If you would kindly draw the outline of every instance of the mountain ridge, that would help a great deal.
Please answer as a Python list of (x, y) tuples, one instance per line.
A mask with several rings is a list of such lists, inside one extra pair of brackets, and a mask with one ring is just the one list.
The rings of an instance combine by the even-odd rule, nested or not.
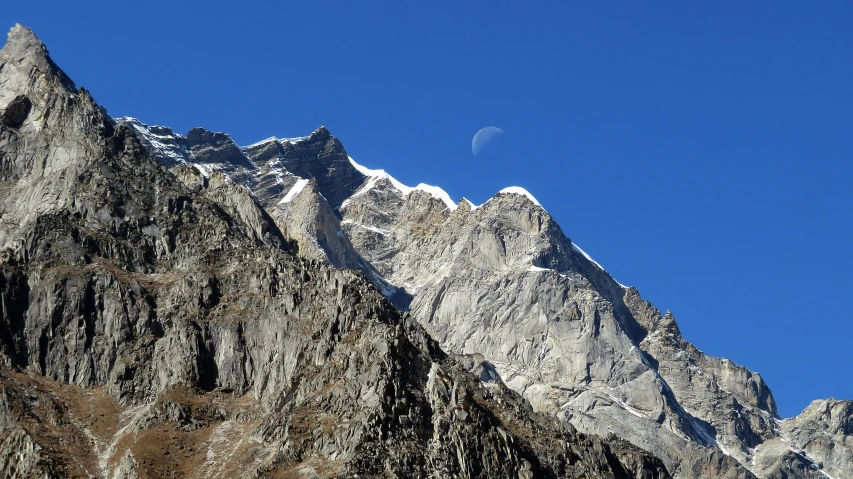
[[(60, 383), (104, 387), (125, 407), (147, 407), (154, 425), (216, 423), (190, 405), (212, 391), (255, 398), (262, 409), (279, 401), (292, 406), (284, 415), (267, 414), (255, 434), (283, 448), (264, 467), (307, 468), (311, 457), (324, 457), (324, 468), (340, 457), (349, 458), (336, 471), (368, 471), (371, 460), (395, 469), (476, 476), (466, 461), (499, 475), (530, 477), (562, 470), (567, 478), (596, 471), (604, 476), (666, 477), (669, 468), (676, 477), (755, 477), (822, 477), (821, 466), (842, 478), (850, 469), (850, 402), (821, 401), (787, 423), (778, 420), (772, 394), (759, 375), (726, 360), (707, 356), (682, 338), (674, 318), (642, 300), (635, 288), (625, 288), (571, 242), (551, 216), (526, 195), (499, 193), (481, 206), (452, 208), (432, 191), (402, 191), (385, 176), (365, 189), (370, 177), (356, 168), (338, 140), (324, 128), (293, 142), (262, 142), (240, 149), (228, 135), (195, 128), (182, 141), (170, 129), (108, 118), (85, 90), (68, 89), (70, 80), (48, 61), (47, 50), (27, 28), (15, 26), (2, 53), (0, 103), (5, 113), (21, 94), (32, 101), (32, 109), (2, 129), (3, 217), (21, 221), (3, 227), (4, 350), (13, 370), (3, 374), (5, 404), (20, 404), (3, 412), (9, 424), (28, 424), (17, 411), (37, 411), (22, 391), (57, 387), (18, 370), (33, 370)], [(508, 417), (499, 406), (511, 402), (524, 447), (508, 455), (506, 467), (458, 447), (459, 462), (437, 435), (428, 440), (436, 455), (371, 456), (356, 438), (333, 420), (331, 436), (322, 431), (290, 448), (279, 441), (292, 436), (281, 427), (303, 427), (303, 413), (317, 420), (337, 414), (382, 418), (381, 434), (422, 445), (419, 410), (434, 410), (436, 431), (449, 424), (457, 441), (495, 441), (502, 433), (493, 425), (467, 427), (466, 417)], [(332, 365), (354, 351), (379, 355), (390, 369), (380, 374), (357, 361), (349, 365), (361, 377), (384, 384), (367, 402), (382, 407), (369, 413), (359, 407)], [(61, 449), (37, 442), (51, 434), (15, 426), (5, 439), (6, 467), (44, 467), (39, 451), (57, 455)], [(528, 433), (539, 427), (583, 445), (585, 451), (560, 460), (559, 444), (538, 442)], [(144, 465), (146, 451), (129, 447), (117, 466), (126, 475)], [(56, 326), (37, 310), (64, 303), (80, 306), (84, 325), (76, 333), (74, 308), (55, 310)], [(409, 316), (399, 316), (355, 273), (326, 266), (358, 270)], [(159, 394), (187, 385), (203, 392), (167, 404)], [(477, 380), (440, 349), (474, 360)], [(219, 434), (250, 427), (236, 419), (241, 412), (215, 427)], [(264, 338), (271, 334), (287, 337), (301, 347), (284, 351)], [(22, 44), (42, 69), (20, 70)], [(170, 193), (151, 193), (129, 178), (137, 170), (145, 173), (137, 178)], [(325, 397), (333, 409), (304, 409), (312, 397)], [(180, 353), (179, 365), (164, 364), (161, 347)], [(123, 361), (112, 363), (86, 358), (116, 354), (109, 344), (116, 344)], [(302, 372), (306, 386), (286, 386), (295, 368)], [(245, 282), (234, 268), (252, 271), (257, 282)], [(259, 351), (287, 357), (283, 363), (270, 363)], [(258, 325), (243, 318), (246, 308), (264, 319)], [(309, 180), (289, 201), (281, 202), (299, 181)], [(29, 456), (11, 455), (22, 443), (35, 453)], [(412, 356), (419, 358), (411, 376), (402, 373)], [(662, 459), (667, 469), (639, 451), (644, 448)], [(308, 337), (285, 325), (289, 322), (309, 329)], [(143, 320), (122, 319), (121, 306)], [(62, 407), (38, 414), (63, 418)], [(358, 336), (356, 351), (341, 339)], [(359, 427), (360, 437), (371, 438), (372, 429)], [(407, 347), (375, 340), (389, 336)], [(294, 242), (305, 259), (293, 259)], [(322, 346), (310, 345), (312, 337), (322, 337)], [(265, 257), (281, 258), (263, 267)], [(145, 357), (161, 361), (160, 370)]]
[[(816, 461), (806, 456), (787, 457), (787, 451), (775, 462), (759, 456), (762, 450), (754, 447), (779, 434), (774, 420), (778, 420), (775, 401), (760, 376), (723, 358), (708, 357), (697, 348), (683, 339), (672, 314), (664, 315), (642, 299), (635, 288), (624, 286), (611, 277), (607, 271), (564, 235), (549, 214), (548, 222), (553, 223), (567, 244), (555, 252), (551, 246), (536, 258), (531, 258), (527, 269), (534, 273), (556, 272), (558, 276), (580, 271), (604, 296), (606, 300), (622, 311), (636, 310), (644, 322), (617, 320), (617, 328), (625, 331), (634, 343), (628, 349), (635, 348), (643, 353), (638, 363), (649, 364), (646, 350), (672, 349), (685, 352), (693, 364), (706, 363), (708, 358), (719, 363), (711, 365), (712, 377), (727, 382), (733, 376), (742, 378), (735, 388), (727, 383), (729, 389), (742, 389), (745, 395), (732, 407), (743, 408), (743, 402), (757, 407), (755, 415), (746, 420), (736, 419), (729, 427), (745, 431), (740, 433), (730, 433), (730, 437), (737, 438), (727, 446), (717, 440), (713, 427), (686, 412), (679, 403), (665, 378), (655, 373), (661, 392), (672, 404), (662, 407), (674, 416), (686, 415), (687, 419), (676, 420), (672, 429), (689, 437), (688, 443), (696, 442), (702, 447), (710, 446), (719, 449), (725, 457), (733, 457), (739, 462), (745, 462), (758, 471), (767, 471), (751, 465), (756, 461), (773, 463), (769, 468), (816, 468)], [(489, 210), (488, 205), (494, 201), (501, 209), (511, 202), (510, 210), (515, 209), (519, 201), (528, 204), (524, 208), (541, 208), (529, 192), (500, 191), (482, 205), (468, 205), (460, 211), (456, 208), (450, 208), (440, 196), (424, 192), (427, 196), (411, 195), (417, 190), (401, 184), (383, 170), (369, 170), (351, 160), (355, 166), (371, 172), (350, 197), (346, 198), (336, 210), (340, 215), (339, 225), (362, 256), (367, 255), (368, 263), (376, 268), (383, 279), (398, 288), (390, 296), (398, 295), (395, 306), (409, 309), (414, 296), (419, 292), (419, 286), (404, 278), (399, 280), (388, 279), (395, 266), (383, 264), (384, 259), (394, 247), (382, 246), (383, 238), (388, 236), (394, 228), (367, 207), (357, 215), (346, 213), (359, 201), (402, 208), (410, 200), (420, 204), (417, 221), (419, 229), (435, 230), (436, 225), (452, 218)], [(523, 393), (531, 388), (526, 377), (518, 372), (512, 364), (499, 361), (492, 355), (486, 354), (486, 358), (497, 365), (499, 373), (512, 388)], [(575, 414), (561, 416), (588, 433), (600, 434), (611, 429), (613, 424), (604, 429), (601, 424), (588, 424)], [(637, 417), (637, 410), (623, 399), (619, 399), (608, 393), (604, 395), (594, 394), (595, 400), (609, 399), (614, 407), (618, 407), (632, 416)], [(446, 333), (427, 327), (445, 348), (466, 353), (485, 353), (481, 350), (467, 350), (464, 345), (446, 343)], [(524, 397), (540, 408), (549, 410), (547, 395), (534, 388), (534, 392)], [(638, 426), (638, 430), (624, 431), (620, 437), (627, 439), (638, 436), (645, 437), (638, 446), (647, 447), (648, 432), (641, 432), (646, 426)], [(735, 472), (742, 466), (735, 463), (720, 467), (719, 477), (727, 477), (729, 473), (741, 475), (746, 472)], [(584, 415), (588, 415), (589, 399), (581, 398), (578, 402)], [(682, 461), (674, 456), (667, 462), (668, 467), (677, 469)], [(682, 394), (690, 390), (693, 379), (684, 381)], [(690, 470), (695, 472), (697, 465), (705, 460), (694, 459)], [(652, 449), (656, 455), (666, 455), (665, 449)], [(724, 386), (712, 386), (717, 390), (732, 394)], [(442, 291), (430, 301), (442, 302)], [(429, 273), (418, 268), (418, 275), (430, 277)], [(370, 258), (371, 250), (376, 250), (378, 257)], [(635, 317), (635, 312), (627, 312), (624, 317)], [(571, 395), (585, 393), (573, 388)], [(733, 453), (732, 444), (736, 444), (740, 451)], [(613, 421), (622, 422), (625, 418), (624, 414)], [(659, 360), (652, 358), (656, 364), (655, 369), (659, 368)], [(700, 366), (690, 366), (698, 371), (704, 369)], [(693, 405), (705, 405), (703, 399)], [(442, 274), (431, 277), (443, 280)], [(296, 144), (307, 137), (298, 137)], [(529, 218), (524, 227), (531, 227)], [(762, 418), (761, 410), (769, 415)], [(566, 263), (567, 258), (574, 258)], [(465, 203), (463, 198), (459, 204)], [(507, 198), (522, 198), (517, 200)]]
[[(776, 407), (772, 395), (759, 375), (731, 362), (724, 358), (707, 357), (697, 348), (683, 339), (671, 313), (663, 314), (641, 298), (635, 287), (627, 287), (619, 283), (609, 275), (606, 270), (566, 237), (567, 245), (555, 252), (552, 248), (535, 258), (531, 258), (527, 268), (531, 273), (556, 273), (558, 277), (579, 269), (603, 292), (610, 303), (624, 310), (636, 311), (638, 317), (643, 317), (643, 322), (620, 322), (618, 327), (626, 331), (636, 344), (630, 347), (640, 349), (640, 343), (646, 349), (659, 349), (663, 347), (669, 347), (685, 351), (695, 363), (707, 362), (704, 357), (720, 363), (712, 366), (714, 377), (721, 377), (723, 381), (730, 381), (731, 376), (742, 377), (743, 384), (748, 385), (741, 400), (747, 403), (753, 402), (759, 411), (764, 411), (769, 415), (763, 419), (751, 418), (745, 423), (739, 420), (734, 423), (741, 425), (734, 428), (742, 428), (751, 421), (757, 423), (746, 427), (746, 431), (755, 426), (764, 431), (758, 435), (758, 439), (736, 440), (740, 447), (753, 452), (740, 455), (738, 460), (747, 462), (753, 468), (760, 472), (775, 468), (800, 468), (817, 471), (816, 461), (804, 455), (789, 457), (787, 451), (774, 461), (760, 455), (762, 450), (751, 446), (765, 442), (769, 438), (776, 435), (775, 431), (779, 427), (772, 421), (778, 421)], [(389, 235), (392, 229), (373, 213), (368, 211), (357, 214), (346, 214), (352, 203), (377, 194), (382, 198), (373, 198), (371, 203), (384, 205), (393, 204), (401, 207), (406, 202), (416, 189), (403, 185), (402, 189), (397, 181), (383, 170), (369, 170), (373, 173), (366, 176), (365, 182), (337, 208), (341, 218), (339, 222), (341, 228), (362, 255), (370, 255), (370, 250), (379, 248), (379, 257), (387, 256), (381, 245), (364, 245)], [(482, 205), (474, 205), (462, 198), (455, 208), (450, 208), (440, 196), (427, 193), (426, 197), (412, 196), (412, 201), (422, 204), (426, 210), (419, 211), (418, 215), (425, 211), (435, 219), (440, 216), (439, 222), (445, 221), (452, 217), (459, 217), (478, 212), (492, 202), (500, 204), (499, 208), (506, 206), (503, 202), (529, 202), (525, 208), (540, 207), (529, 192), (500, 191)], [(708, 424), (693, 417), (675, 430), (686, 430), (692, 441), (719, 449), (727, 457), (732, 456), (732, 451), (715, 438), (716, 433), (709, 433)], [(405, 292), (406, 298), (402, 304), (405, 310), (410, 307), (413, 293), (417, 294), (417, 286), (406, 280), (396, 281), (388, 279), (389, 270), (383, 267), (381, 259), (374, 260), (368, 256), (369, 264), (375, 266), (384, 279)], [(508, 384), (515, 389), (524, 391), (529, 387), (512, 382), (516, 376), (511, 365), (504, 365), (487, 355), (488, 359), (497, 364), (502, 377), (509, 380)], [(615, 398), (608, 393), (607, 398), (631, 415), (636, 416), (637, 411), (622, 399)], [(731, 465), (721, 467), (719, 477), (726, 477), (740, 466)], [(674, 394), (665, 379), (658, 375), (664, 396)], [(581, 429), (596, 434), (602, 434), (601, 426), (592, 426), (585, 429), (581, 423)], [(673, 397), (675, 414), (688, 414)], [(419, 216), (419, 228), (425, 227), (429, 229), (430, 221)], [(755, 461), (773, 464), (763, 469), (757, 468), (753, 465)], [(566, 263), (566, 257), (575, 257), (575, 266)], [(431, 334), (441, 338), (441, 333), (427, 327)], [(460, 351), (439, 339), (441, 343), (452, 351)], [(529, 400), (533, 399), (534, 404), (543, 399), (524, 396)], [(359, 242), (359, 237), (370, 236), (369, 240)], [(677, 467), (677, 461), (668, 463), (668, 467)], [(646, 364), (649, 358), (643, 356), (639, 361)], [(303, 141), (306, 137), (296, 137), (295, 142)], [(352, 160), (353, 164), (367, 171), (367, 169)], [(461, 351), (468, 353), (483, 351), (469, 351), (463, 348)], [(821, 478), (822, 472), (811, 472)], [(549, 220), (562, 233), (548, 214)], [(630, 437), (633, 433), (625, 433), (623, 438)], [(727, 390), (721, 386), (714, 386), (720, 390)], [(690, 469), (695, 472), (696, 462)], [(396, 306), (401, 307), (401, 302), (395, 302)], [(655, 454), (664, 454), (660, 449)], [(513, 200), (508, 198), (521, 198), (521, 200)], [(743, 407), (736, 401), (736, 407)], [(692, 366), (698, 370), (703, 368), (696, 366)], [(747, 436), (756, 433), (750, 431)], [(822, 454), (813, 450), (813, 454)], [(396, 196), (396, 200), (388, 199)], [(548, 211), (542, 210), (546, 216)], [(417, 271), (422, 275), (424, 271)], [(463, 208), (457, 207), (464, 204)], [(643, 355), (649, 354), (643, 351)], [(689, 381), (685, 387), (689, 387)]]
[[(547, 416), (531, 413), (522, 399), (499, 382), (485, 385), (465, 368), (478, 368), (478, 362), (449, 356), (410, 317), (397, 311), (359, 272), (331, 267), (325, 261), (300, 258), (255, 196), (221, 170), (202, 171), (194, 165), (157, 163), (128, 125), (114, 123), (84, 90), (71, 90), (56, 71), (31, 68), (33, 55), (48, 54), (33, 34), (18, 25), (0, 55), (0, 99), (26, 97), (33, 107), (0, 126), (0, 302), (0, 469), (4, 477), (301, 477), (468, 476), (645, 478), (670, 477), (659, 460), (626, 443), (585, 436)], [(230, 154), (219, 135), (201, 135), (205, 143), (195, 152)], [(21, 35), (30, 43), (21, 51)]]

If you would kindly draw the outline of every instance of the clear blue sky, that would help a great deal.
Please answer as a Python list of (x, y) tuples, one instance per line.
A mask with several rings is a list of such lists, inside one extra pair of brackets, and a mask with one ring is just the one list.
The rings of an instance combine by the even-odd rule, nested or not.
[[(795, 415), (814, 398), (853, 398), (853, 213), (853, 3), (848, 1), (618, 2), (619, 8), (602, 8), (595, 2), (539, 2), (538, 8), (516, 2), (268, 2), (29, 2), (6, 2), (0, 12), (3, 29), (17, 22), (29, 25), (46, 42), (55, 60), (115, 116), (127, 115), (185, 132), (195, 125), (230, 133), (240, 145), (272, 136), (301, 136), (323, 124), (342, 140), (349, 153), (365, 166), (384, 168), (406, 184), (439, 184), (456, 200), (464, 195), (478, 204), (505, 186), (520, 185), (530, 190), (559, 221), (566, 233), (623, 283), (634, 285), (660, 309), (672, 308), (685, 336), (708, 354), (726, 356), (763, 374), (772, 388), (783, 416)], [(470, 141), (477, 130), (492, 124), (507, 132), (478, 158), (472, 157)]]

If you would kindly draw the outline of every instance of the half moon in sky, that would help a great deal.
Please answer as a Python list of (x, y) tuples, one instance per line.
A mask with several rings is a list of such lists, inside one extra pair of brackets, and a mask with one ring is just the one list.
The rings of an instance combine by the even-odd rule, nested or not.
[(489, 126), (479, 130), (474, 136), (472, 140), (472, 152), (475, 157), (479, 156), (480, 152), (495, 138), (505, 133), (504, 131), (497, 127)]

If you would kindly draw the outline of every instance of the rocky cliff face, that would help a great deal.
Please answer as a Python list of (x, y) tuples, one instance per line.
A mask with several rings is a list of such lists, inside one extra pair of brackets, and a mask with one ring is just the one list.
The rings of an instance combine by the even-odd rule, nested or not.
[[(853, 401), (838, 401), (830, 400), (816, 400), (798, 416), (779, 421), (780, 435), (756, 447), (754, 463), (772, 477), (784, 477), (785, 472), (790, 477), (797, 477), (796, 473), (787, 472), (791, 469), (813, 471), (817, 469), (828, 472), (835, 478), (853, 477)], [(813, 477), (822, 477), (816, 473)]]
[[(301, 212), (336, 207), (323, 215), (324, 232), (315, 235), (310, 227), (297, 240), (305, 255), (328, 260), (352, 247), (360, 257), (356, 267), (363, 270), (366, 264), (395, 290), (390, 296), (451, 353), (482, 355), (493, 372), (537, 410), (594, 435), (619, 437), (658, 456), (677, 477), (846, 477), (849, 473), (849, 434), (825, 421), (806, 420), (814, 415), (808, 411), (796, 418), (779, 420), (772, 394), (760, 375), (725, 359), (707, 356), (682, 337), (674, 317), (643, 300), (636, 289), (621, 285), (566, 236), (551, 216), (525, 191), (511, 187), (478, 207), (463, 199), (457, 205), (439, 188), (423, 185), (408, 188), (382, 170), (370, 170), (350, 160), (352, 167), (364, 176), (357, 189), (330, 169), (301, 170), (306, 185), (295, 194), (292, 187), (266, 200), (279, 206), (293, 203), (291, 218), (305, 218)], [(280, 145), (330, 140), (324, 128), (307, 138), (268, 141), (242, 149), (252, 159), (281, 158)], [(336, 227), (347, 241), (336, 247), (325, 240)], [(322, 199), (342, 189), (352, 193), (338, 204)], [(318, 152), (317, 164), (329, 164)], [(312, 147), (300, 151), (317, 152), (326, 150)], [(329, 170), (322, 182), (316, 175)]]
[[(290, 192), (284, 171), (280, 183), (266, 181), (276, 174), (245, 156), (226, 135), (195, 130), (184, 138), (164, 129), (117, 122), (108, 117), (85, 90), (79, 89), (51, 61), (43, 44), (25, 27), (15, 26), (0, 54), (0, 333), (0, 469), (5, 477), (535, 477), (670, 478), (661, 460), (620, 439), (586, 435), (550, 414), (535, 412), (521, 396), (505, 386), (482, 356), (447, 355), (411, 315), (397, 311), (360, 272), (331, 267), (328, 262), (349, 261), (346, 236), (311, 251), (300, 236), (298, 250), (321, 259), (296, 257), (297, 248), (264, 207), (265, 200), (248, 187)], [(314, 216), (292, 218), (303, 226), (298, 234), (331, 229), (340, 221), (330, 207), (356, 173), (349, 172), (328, 192), (328, 180), (314, 179), (290, 199), (302, 198)], [(340, 159), (327, 148), (298, 150), (330, 159), (325, 174), (341, 171)], [(309, 164), (299, 175), (315, 174)]]
[[(726, 359), (707, 356), (683, 338), (671, 313), (664, 314), (642, 299), (636, 289), (619, 284), (568, 238), (529, 192), (509, 188), (478, 207), (463, 199), (457, 205), (442, 200), (442, 195), (411, 191), (377, 175), (375, 182), (368, 182), (340, 207), (343, 225), (354, 246), (388, 281), (413, 295), (409, 310), (448, 351), (479, 353), (492, 362), (505, 382), (528, 399), (535, 409), (552, 414), (587, 432), (602, 435), (612, 433), (660, 456), (676, 477), (794, 477), (845, 477), (849, 438), (828, 423), (810, 421), (809, 431), (796, 442), (791, 432), (810, 412), (793, 419), (779, 421), (772, 393), (759, 375)], [(766, 447), (777, 442), (787, 445), (783, 449)], [(824, 441), (815, 441), (816, 431), (821, 431)]]
[(269, 139), (241, 150), (257, 165), (272, 165), (278, 177), (291, 178), (277, 191), (259, 185), (263, 174), (239, 176), (229, 172), (230, 162), (215, 160), (235, 181), (249, 187), (284, 228), (285, 235), (299, 242), (301, 255), (362, 271), (400, 308), (408, 311), (449, 352), (481, 355), (505, 383), (524, 397), (533, 408), (594, 435), (619, 437), (657, 455), (677, 477), (843, 477), (850, 475), (849, 433), (824, 420), (814, 420), (811, 408), (796, 418), (780, 420), (769, 388), (758, 374), (725, 359), (706, 356), (682, 337), (673, 316), (642, 300), (637, 289), (621, 285), (567, 237), (553, 219), (525, 190), (508, 189), (478, 207), (463, 199), (457, 205), (440, 189), (426, 185), (409, 188), (381, 170), (369, 170), (350, 160), (346, 168), (342, 146), (323, 127), (310, 136), (285, 140)]
[[(382, 277), (370, 263), (362, 258), (341, 230), (340, 220), (333, 210), (338, 205), (330, 202), (326, 195), (334, 200), (343, 195), (350, 195), (366, 178), (352, 166), (341, 144), (322, 127), (308, 137), (281, 140), (273, 138), (239, 149), (228, 135), (195, 128), (185, 137), (175, 133), (168, 127), (148, 126), (133, 118), (120, 118), (116, 123), (130, 127), (150, 155), (166, 167), (187, 166), (193, 168), (206, 178), (214, 171), (222, 172), (237, 185), (246, 187), (262, 207), (268, 211), (287, 238), (297, 242), (302, 257), (324, 261), (336, 267), (361, 271), (375, 285), (397, 306), (405, 305), (406, 296)], [(346, 158), (346, 165), (340, 165), (340, 157)], [(291, 171), (298, 171), (307, 177), (297, 176)]]
[[(762, 434), (770, 434), (775, 406), (760, 377), (729, 363), (727, 371), (693, 348), (691, 360), (671, 316), (663, 316), (639, 298), (636, 290), (619, 285), (568, 239), (546, 211), (524, 194), (501, 193), (476, 209), (463, 200), (454, 210), (430, 195), (400, 192), (389, 182), (381, 182), (349, 199), (340, 211), (354, 244), (392, 284), (404, 287), (414, 296), (409, 310), (448, 351), (484, 354), (508, 385), (523, 394), (537, 410), (548, 412), (590, 433), (604, 435), (612, 433), (653, 452), (684, 477), (752, 477), (731, 450), (739, 446), (740, 437), (724, 434), (729, 410), (715, 416), (714, 400), (738, 404), (744, 417), (755, 417)], [(680, 383), (684, 362), (694, 369), (717, 368), (717, 374), (686, 384)], [(719, 375), (727, 378), (725, 394), (716, 380)], [(747, 390), (748, 374), (756, 391)]]

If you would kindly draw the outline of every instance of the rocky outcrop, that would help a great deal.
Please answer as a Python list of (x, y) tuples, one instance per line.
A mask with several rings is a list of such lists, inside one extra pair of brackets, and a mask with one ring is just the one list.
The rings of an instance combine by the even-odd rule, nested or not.
[(204, 134), (167, 144), (171, 152), (189, 151), (194, 163), (176, 154), (162, 164), (153, 159), (134, 125), (113, 122), (83, 89), (78, 90), (50, 60), (42, 43), (27, 29), (16, 25), (0, 55), (0, 104), (5, 110), (23, 94), (33, 105), (19, 127), (0, 126), (0, 349), (0, 468), (10, 477), (531, 477), (669, 478), (662, 461), (625, 441), (589, 436), (547, 414), (538, 413), (479, 362), (447, 355), (415, 319), (396, 310), (361, 273), (294, 256), (295, 249), (254, 194), (234, 180), (250, 166), (206, 170), (221, 154), (236, 155), (227, 137)]
[[(5, 194), (0, 222), (3, 316), (0, 337), (11, 392), (29, 391), (33, 380), (58, 395), (56, 410), (67, 410), (77, 396), (59, 395), (57, 383), (101, 390), (134, 425), (126, 434), (162, 428), (202, 431), (197, 437), (175, 434), (174, 444), (205, 444), (207, 456), (225, 456), (259, 474), (344, 475), (382, 470), (423, 476), (596, 477), (659, 477), (667, 467), (676, 478), (853, 477), (849, 401), (817, 401), (796, 418), (779, 419), (771, 391), (760, 375), (723, 358), (709, 357), (682, 337), (674, 316), (644, 301), (637, 290), (620, 284), (571, 240), (528, 191), (510, 187), (478, 207), (463, 199), (456, 205), (442, 189), (426, 185), (406, 187), (385, 172), (359, 166), (323, 126), (307, 137), (266, 140), (240, 149), (227, 134), (196, 128), (183, 137), (166, 127), (150, 127), (132, 119), (111, 120), (49, 60), (43, 45), (26, 29), (15, 28), (0, 58), (2, 124), (0, 176)], [(12, 460), (38, 475), (62, 456), (58, 433), (11, 433), (27, 420), (9, 412), (9, 443), (34, 452)], [(130, 474), (156, 466), (149, 449), (115, 447), (97, 453), (100, 474)], [(359, 275), (329, 266), (359, 271), (409, 317), (393, 310)], [(79, 433), (123, 444), (125, 435), (102, 436), (88, 426)], [(235, 450), (216, 449), (248, 436)], [(208, 472), (226, 464), (214, 461), (201, 468)], [(80, 416), (59, 416), (56, 421), (81, 421)]]
[(781, 420), (779, 425), (781, 433), (779, 438), (760, 445), (756, 450), (757, 462), (764, 463), (764, 467), (774, 473), (776, 477), (785, 477), (783, 473), (796, 477), (788, 472), (793, 462), (795, 469), (810, 471), (819, 470), (828, 472), (831, 477), (836, 478), (853, 477), (853, 401), (839, 401), (829, 399), (813, 401), (799, 416)]
[[(752, 477), (752, 470), (765, 476), (767, 469), (755, 465), (759, 446), (782, 436), (774, 399), (760, 375), (725, 359), (706, 356), (682, 337), (672, 313), (663, 314), (640, 297), (637, 289), (621, 285), (567, 237), (546, 211), (526, 192), (511, 188), (478, 207), (463, 199), (457, 206), (431, 188), (408, 188), (378, 169), (367, 172), (368, 180), (339, 206), (342, 228), (356, 249), (389, 282), (405, 293), (406, 301), (397, 304), (408, 309), (448, 351), (465, 354), (479, 354), (492, 363), (509, 386), (523, 394), (537, 410), (548, 412), (586, 432), (602, 435), (613, 434), (658, 454), (679, 477)], [(783, 453), (775, 457), (794, 478), (818, 469), (815, 463), (797, 462), (799, 456)], [(838, 466), (826, 464), (825, 471), (838, 472)]]
[[(566, 236), (552, 218), (527, 192), (499, 194), (478, 207), (463, 200), (453, 209), (432, 198), (403, 191), (391, 181), (378, 181), (357, 191), (341, 208), (345, 230), (358, 251), (390, 282), (413, 294), (410, 311), (447, 350), (467, 354), (478, 353), (494, 364), (506, 384), (523, 394), (537, 410), (549, 412), (586, 432), (601, 435), (614, 434), (661, 457), (676, 477), (752, 477), (754, 472), (766, 476), (769, 470), (755, 465), (757, 446), (784, 435), (770, 390), (758, 374), (725, 359), (706, 356), (682, 337), (672, 313), (663, 314), (643, 299), (635, 288), (622, 286)], [(819, 467), (786, 459), (789, 477), (810, 477)], [(820, 463), (828, 473), (841, 475), (835, 465)], [(845, 438), (837, 437), (830, 442), (844, 444)], [(787, 452), (773, 457), (781, 461)]]
[[(760, 375), (727, 360), (707, 356), (682, 337), (672, 313), (664, 314), (640, 297), (638, 290), (619, 284), (564, 234), (550, 215), (525, 191), (512, 188), (477, 207), (464, 199), (454, 205), (444, 192), (429, 186), (405, 187), (382, 170), (369, 170), (349, 161), (366, 179), (334, 211), (321, 186), (333, 190), (342, 182), (333, 173), (321, 183), (318, 169), (301, 171), (307, 178), (295, 177), (286, 189), (260, 189), (278, 223), (300, 246), (302, 254), (344, 267), (362, 269), (379, 287), (388, 287), (395, 305), (408, 311), (450, 352), (481, 356), (494, 373), (477, 372), (482, 378), (501, 377), (539, 411), (552, 415), (588, 433), (621, 438), (658, 455), (678, 477), (775, 477), (782, 473), (794, 478), (826, 473), (843, 476), (845, 459), (817, 460), (796, 448), (773, 446), (785, 436), (786, 421), (779, 421), (773, 396)], [(242, 150), (258, 164), (266, 160), (278, 168), (278, 175), (292, 175), (283, 164), (283, 151), (312, 137), (326, 138), (326, 131), (313, 136), (287, 140), (270, 139)], [(848, 436), (838, 435), (819, 447), (825, 451), (847, 442)]]
[(284, 198), (270, 208), (271, 215), (287, 236), (298, 244), (300, 256), (322, 261), (336, 267), (361, 271), (380, 291), (396, 305), (406, 304), (405, 294), (387, 282), (370, 263), (363, 259), (351, 244), (331, 206), (320, 191), (316, 180), (302, 180), (293, 186)]
[[(708, 357), (682, 337), (674, 317), (643, 300), (636, 289), (619, 284), (564, 234), (550, 215), (527, 192), (513, 187), (477, 207), (464, 199), (455, 205), (442, 190), (430, 186), (406, 187), (382, 170), (369, 170), (350, 160), (351, 165), (366, 178), (334, 211), (320, 185), (333, 189), (342, 183), (333, 173), (321, 183), (316, 167), (278, 192), (262, 189), (275, 219), (301, 245), (302, 255), (361, 270), (383, 289), (388, 283), (395, 306), (407, 310), (450, 352), (480, 356), (493, 372), (540, 410), (591, 434), (620, 437), (659, 456), (678, 477), (776, 477), (780, 473), (797, 478), (826, 473), (843, 476), (845, 459), (817, 460), (793, 446), (780, 449), (773, 444), (785, 436), (786, 421), (779, 421), (773, 396), (760, 375), (722, 358)], [(286, 140), (270, 139), (242, 150), (257, 162), (274, 162), (281, 175), (291, 174), (283, 164), (283, 151), (312, 137)], [(826, 451), (850, 440), (839, 434), (820, 447)], [(324, 138), (326, 131), (313, 136)]]
[(21, 126), (26, 119), (32, 107), (31, 101), (25, 96), (19, 95), (10, 102), (5, 109), (2, 117), (2, 121), (5, 126), (12, 128), (17, 128)]
[[(302, 257), (326, 261), (335, 267), (359, 270), (396, 305), (401, 307), (407, 304), (408, 296), (385, 280), (370, 263), (364, 260), (341, 231), (340, 220), (326, 196), (335, 198), (341, 195), (340, 190), (350, 195), (366, 178), (352, 167), (339, 141), (330, 136), (322, 127), (307, 137), (283, 140), (272, 139), (239, 149), (228, 135), (194, 127), (186, 137), (177, 134), (167, 127), (146, 125), (133, 118), (121, 118), (117, 123), (130, 127), (150, 155), (166, 167), (182, 169), (177, 175), (203, 187), (208, 177), (219, 172), (235, 185), (245, 188), (272, 217), (288, 239), (297, 242)], [(323, 176), (303, 178), (292, 173), (288, 167), (309, 175), (317, 173)], [(346, 160), (346, 166), (339, 165), (341, 156)], [(196, 171), (188, 178), (186, 173)]]
[(321, 126), (309, 136), (292, 140), (279, 140), (266, 141), (243, 149), (247, 156), (257, 163), (274, 163), (289, 172), (301, 178), (313, 178), (317, 183), (317, 188), (335, 209), (364, 182), (365, 176), (350, 163), (349, 158), (340, 141), (333, 137), (327, 129)]
[[(391, 283), (404, 287), (414, 297), (409, 309), (446, 349), (464, 354), (480, 353), (492, 363), (509, 386), (523, 394), (537, 410), (548, 412), (588, 432), (602, 435), (615, 434), (662, 457), (671, 469), (713, 477), (750, 477), (749, 471), (721, 452), (705, 420), (686, 411), (636, 339), (646, 331), (617, 294), (628, 292), (576, 249), (547, 212), (523, 195), (502, 193), (474, 210), (463, 202), (454, 210), (429, 195), (412, 193), (405, 195), (390, 183), (379, 183), (349, 200), (341, 210), (345, 225), (360, 225), (347, 231), (354, 244)], [(375, 233), (370, 227), (381, 228), (385, 234)]]

